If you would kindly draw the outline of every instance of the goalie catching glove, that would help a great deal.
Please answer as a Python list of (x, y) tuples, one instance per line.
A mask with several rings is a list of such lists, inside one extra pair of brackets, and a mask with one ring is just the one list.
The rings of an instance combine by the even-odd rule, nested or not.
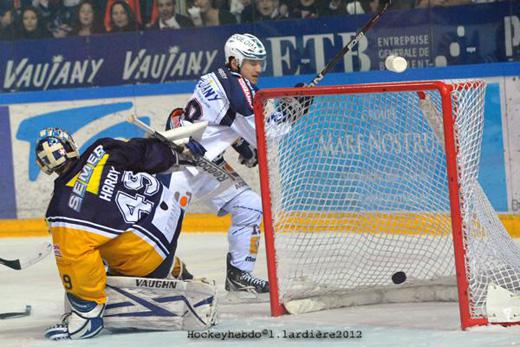
[(105, 304), (98, 304), (94, 302), (82, 300), (67, 292), (66, 298), (69, 304), (70, 304), (71, 312), (65, 314), (63, 317), (61, 322), (49, 328), (45, 333), (45, 337), (52, 340), (80, 339), (84, 339), (93, 337), (100, 333), (104, 326), (103, 319), (103, 315), (105, 308)]

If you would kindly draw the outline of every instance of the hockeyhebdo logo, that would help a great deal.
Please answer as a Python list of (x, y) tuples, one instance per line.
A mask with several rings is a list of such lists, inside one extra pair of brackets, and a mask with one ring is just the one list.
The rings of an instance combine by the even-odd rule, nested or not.
[[(30, 181), (36, 181), (40, 175), (40, 170), (36, 163), (35, 148), (40, 129), (58, 125), (61, 128), (67, 130), (77, 141), (77, 138), (88, 138), (82, 143), (77, 143), (81, 153), (99, 138), (107, 137), (118, 138), (130, 138), (143, 136), (143, 131), (134, 125), (124, 120), (117, 121), (114, 123), (112, 119), (107, 118), (106, 126), (94, 134), (83, 130), (91, 123), (106, 117), (121, 117), (112, 115), (115, 113), (130, 110), (133, 106), (133, 102), (120, 102), (116, 103), (72, 108), (63, 109), (33, 116), (22, 121), (19, 126), (16, 135), (16, 139), (29, 143), (29, 152), (28, 173)], [(150, 121), (150, 117), (139, 117), (140, 120), (149, 125)]]
[(32, 63), (29, 58), (24, 58), (18, 61), (12, 60), (8, 60), (6, 66), (3, 84), (4, 90), (19, 89), (33, 89), (46, 90), (53, 87), (60, 87), (72, 85), (92, 84), (94, 80), (103, 64), (104, 59), (66, 60), (64, 56), (60, 55), (52, 56), (52, 62), (44, 62)]

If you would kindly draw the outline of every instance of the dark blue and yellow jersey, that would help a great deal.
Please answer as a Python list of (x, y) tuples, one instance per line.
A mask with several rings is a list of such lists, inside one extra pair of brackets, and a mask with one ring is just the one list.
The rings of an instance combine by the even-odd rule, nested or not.
[[(68, 170), (55, 180), (54, 193), (46, 214), (53, 238), (55, 254), (65, 288), (82, 299), (101, 302), (105, 300), (103, 291), (105, 278), (103, 265), (101, 259), (106, 260), (114, 273), (138, 276), (144, 276), (153, 270), (175, 249), (177, 237), (180, 230), (181, 211), (171, 192), (166, 189), (152, 174), (165, 171), (176, 163), (176, 157), (168, 146), (154, 139), (133, 139), (127, 142), (105, 138), (93, 143)], [(87, 283), (83, 277), (92, 278), (99, 283)]]

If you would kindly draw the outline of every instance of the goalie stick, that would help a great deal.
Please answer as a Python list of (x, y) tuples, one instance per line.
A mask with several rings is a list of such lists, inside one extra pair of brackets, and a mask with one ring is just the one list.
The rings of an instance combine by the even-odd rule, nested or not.
[[(193, 166), (197, 166), (204, 171), (212, 175), (215, 179), (221, 183), (228, 180), (235, 181), (236, 177), (203, 156), (197, 157), (193, 156), (193, 159), (188, 159), (193, 162)], [(133, 124), (144, 130), (147, 134), (169, 145), (173, 150), (181, 155), (184, 149), (183, 147), (170, 140), (166, 137), (140, 120), (134, 115), (129, 115), (128, 121)]]
[(354, 46), (360, 41), (373, 26), (377, 24), (382, 16), (388, 8), (392, 3), (392, 0), (388, 0), (385, 4), (383, 8), (366, 23), (356, 34), (331, 60), (323, 69), (320, 73), (317, 74), (314, 78), (306, 87), (312, 87), (317, 85), (324, 77), (328, 72), (330, 72), (339, 61), (347, 52), (351, 51)]
[(17, 318), (28, 316), (32, 313), (31, 312), (32, 309), (30, 305), (26, 305), (25, 310), (26, 311), (14, 312), (10, 312), (0, 313), (0, 319), (4, 319)]
[(52, 248), (52, 243), (46, 242), (39, 247), (34, 253), (26, 257), (10, 260), (0, 258), (0, 264), (4, 265), (10, 268), (15, 270), (19, 270), (24, 269), (38, 262), (43, 259), (51, 252)]

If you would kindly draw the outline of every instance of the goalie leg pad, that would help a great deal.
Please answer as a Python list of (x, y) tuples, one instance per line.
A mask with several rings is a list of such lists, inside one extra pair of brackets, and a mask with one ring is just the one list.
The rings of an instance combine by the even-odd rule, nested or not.
[(216, 323), (217, 308), (216, 287), (214, 283), (209, 283), (201, 280), (183, 281), (179, 280), (108, 276), (107, 281), (106, 293), (109, 301), (104, 317), (106, 329), (113, 329), (168, 330), (201, 330), (208, 329)]
[(65, 314), (61, 322), (46, 330), (45, 337), (52, 340), (77, 339), (84, 339), (93, 337), (100, 333), (104, 326), (103, 315), (105, 308), (105, 304), (99, 304), (95, 302), (82, 300), (67, 292), (66, 301), (69, 305), (70, 311)]

